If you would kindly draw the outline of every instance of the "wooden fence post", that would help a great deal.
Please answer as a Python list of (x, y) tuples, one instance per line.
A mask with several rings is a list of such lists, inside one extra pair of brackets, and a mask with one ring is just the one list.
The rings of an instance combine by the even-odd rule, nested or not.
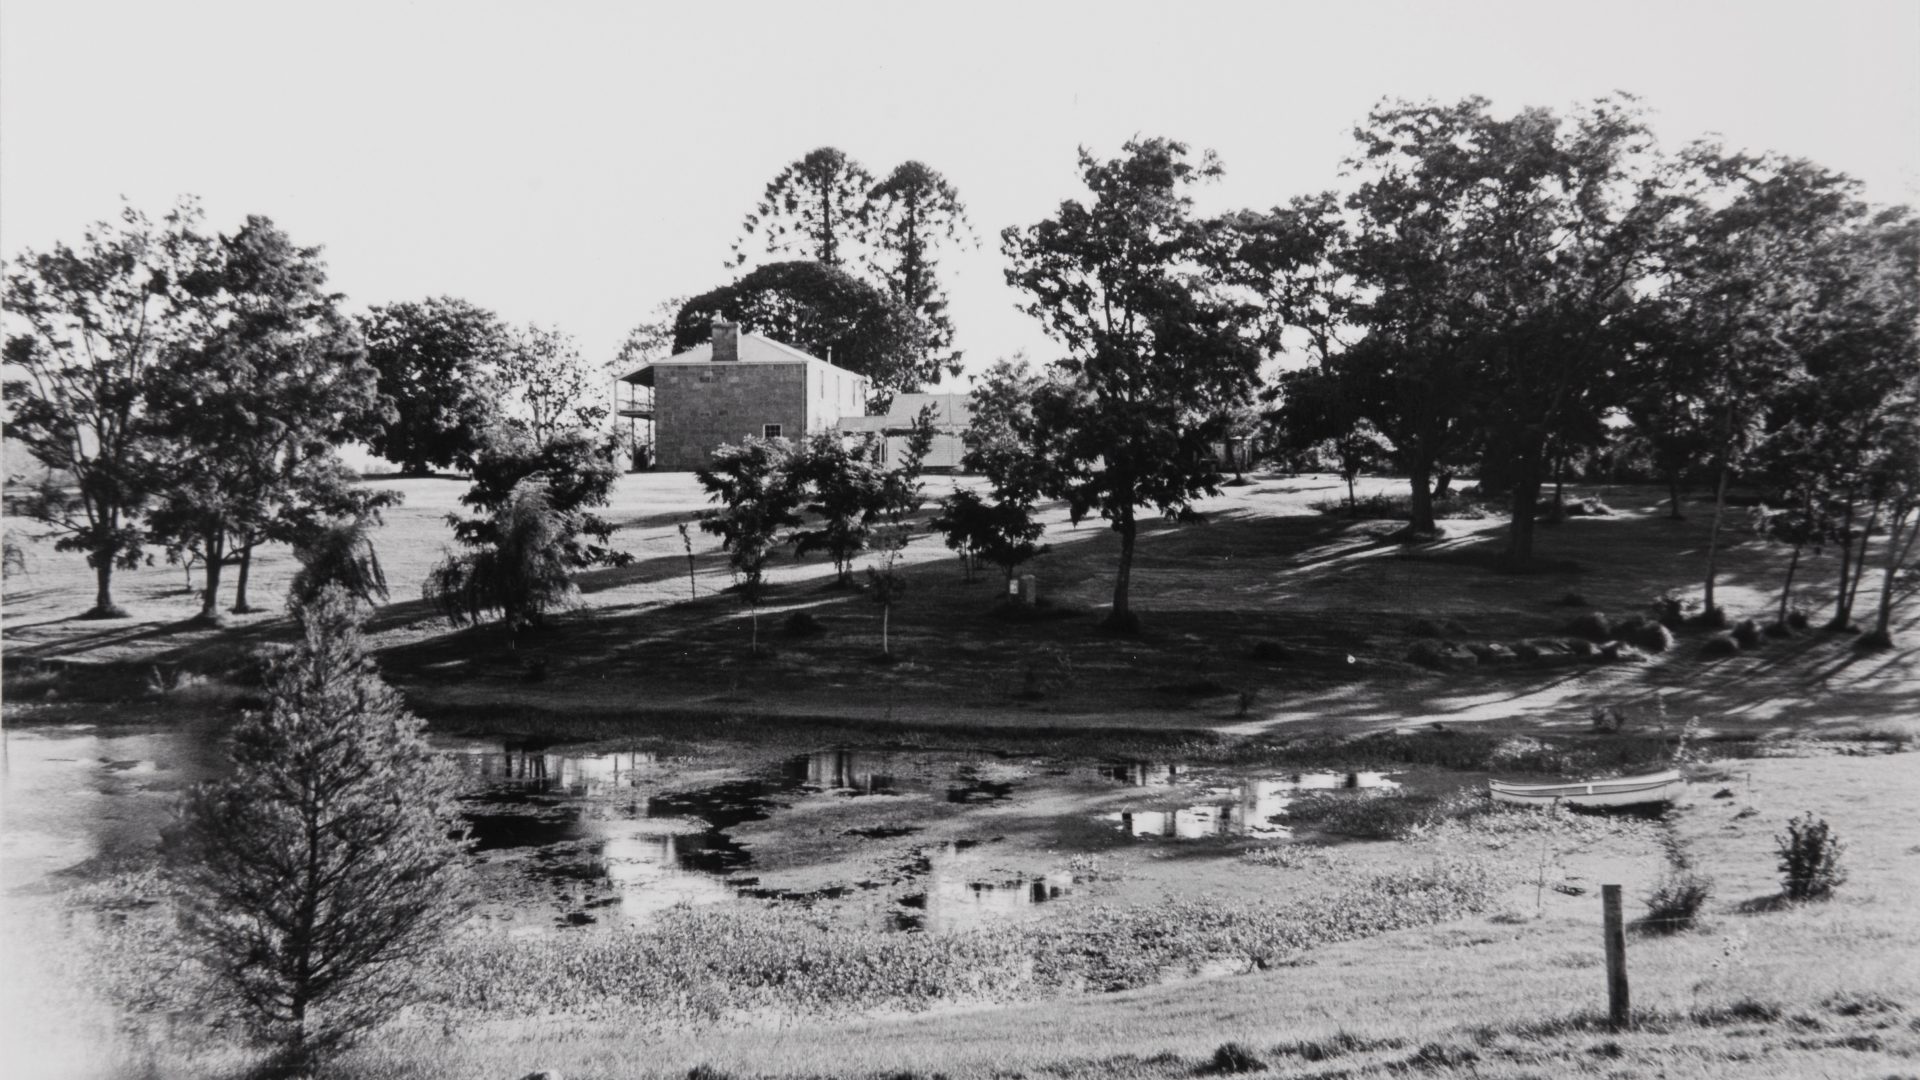
[(1621, 903), (1621, 885), (1602, 885), (1603, 916), (1609, 1004), (1610, 1027), (1615, 1031), (1625, 1030), (1629, 1022), (1629, 993), (1626, 969), (1625, 939)]

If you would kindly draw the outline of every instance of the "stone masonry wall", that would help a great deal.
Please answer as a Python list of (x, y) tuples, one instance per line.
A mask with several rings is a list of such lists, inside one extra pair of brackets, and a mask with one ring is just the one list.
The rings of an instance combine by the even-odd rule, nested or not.
[(684, 471), (707, 467), (711, 451), (724, 443), (739, 443), (746, 435), (760, 436), (767, 424), (782, 424), (782, 435), (797, 440), (805, 434), (807, 424), (808, 364), (800, 363), (716, 363), (661, 365), (655, 369), (656, 447), (659, 470)]

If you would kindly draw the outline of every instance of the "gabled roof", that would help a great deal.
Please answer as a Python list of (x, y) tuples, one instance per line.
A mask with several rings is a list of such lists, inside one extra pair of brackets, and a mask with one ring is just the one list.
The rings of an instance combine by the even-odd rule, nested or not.
[[(784, 363), (807, 362), (834, 367), (829, 362), (775, 340), (756, 334), (743, 332), (739, 334), (739, 359), (724, 363)], [(622, 381), (647, 386), (653, 385), (652, 370), (658, 366), (688, 364), (713, 364), (713, 347), (710, 341), (662, 360), (648, 363), (631, 373), (621, 377)]]
[(933, 420), (936, 427), (951, 427), (966, 428), (971, 422), (970, 395), (963, 393), (901, 393), (893, 398), (887, 416), (890, 424), (896, 423), (902, 427), (910, 426), (922, 409), (930, 405), (936, 410)]

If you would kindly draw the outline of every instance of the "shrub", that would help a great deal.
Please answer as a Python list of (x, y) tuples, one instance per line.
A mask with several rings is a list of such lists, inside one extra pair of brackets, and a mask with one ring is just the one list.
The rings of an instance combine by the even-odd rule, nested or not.
[(1562, 606), (1575, 607), (1585, 607), (1590, 606), (1586, 598), (1580, 593), (1576, 591), (1569, 591), (1562, 596), (1557, 603)]
[(1686, 619), (1682, 603), (1677, 597), (1663, 596), (1655, 605), (1655, 619), (1670, 629), (1679, 629), (1685, 625)]
[(1789, 820), (1786, 834), (1776, 835), (1776, 847), (1780, 857), (1779, 868), (1783, 875), (1783, 892), (1790, 900), (1824, 899), (1847, 878), (1840, 864), (1845, 846), (1824, 819), (1815, 817), (1809, 812)]
[(1476, 655), (1450, 643), (1428, 640), (1422, 640), (1412, 645), (1406, 657), (1409, 662), (1435, 670), (1448, 670), (1475, 666), (1478, 662)]
[(1643, 620), (1641, 625), (1627, 638), (1637, 647), (1647, 652), (1658, 653), (1667, 651), (1675, 642), (1670, 630), (1664, 625), (1656, 621)]
[(1711, 629), (1726, 629), (1729, 624), (1729, 618), (1725, 610), (1716, 606), (1702, 611), (1692, 616), (1686, 620), (1686, 625), (1698, 628)]
[(1792, 631), (1786, 623), (1779, 621), (1770, 621), (1763, 629), (1764, 634), (1769, 637), (1783, 639), (1791, 636)]
[(1291, 659), (1291, 651), (1284, 645), (1279, 642), (1271, 640), (1261, 640), (1255, 642), (1250, 649), (1250, 655), (1253, 659), (1266, 662), (1279, 662)]
[(1598, 498), (1593, 496), (1588, 496), (1564, 505), (1564, 513), (1568, 516), (1611, 516), (1612, 510)]
[(1414, 621), (1409, 628), (1409, 633), (1413, 636), (1421, 638), (1442, 638), (1446, 636), (1446, 631), (1442, 624), (1434, 620), (1425, 618)]
[(1516, 659), (1514, 652), (1506, 646), (1498, 643), (1478, 643), (1465, 646), (1476, 658), (1481, 665), (1494, 665), (1510, 663)]
[(783, 622), (783, 632), (790, 637), (801, 638), (818, 636), (823, 633), (824, 629), (816, 618), (807, 610), (797, 610), (790, 613)]
[(1740, 651), (1740, 646), (1731, 635), (1719, 634), (1706, 640), (1701, 646), (1701, 654), (1706, 657), (1717, 658), (1735, 655)]
[(1743, 619), (1733, 627), (1732, 636), (1742, 649), (1752, 649), (1758, 647), (1761, 642), (1761, 632), (1756, 622), (1751, 619)]
[(1583, 657), (1591, 656), (1595, 651), (1594, 643), (1584, 638), (1572, 638), (1568, 639), (1561, 639), (1560, 644), (1570, 653), (1576, 656)]
[(1591, 611), (1582, 614), (1574, 619), (1568, 626), (1568, 633), (1597, 642), (1606, 641), (1613, 636), (1611, 624), (1603, 612)]
[(1623, 729), (1626, 723), (1626, 716), (1622, 711), (1612, 706), (1599, 705), (1593, 708), (1590, 713), (1590, 717), (1593, 729), (1598, 732), (1614, 733)]
[(1661, 932), (1674, 933), (1693, 928), (1701, 911), (1712, 894), (1714, 883), (1710, 877), (1693, 870), (1675, 868), (1663, 875), (1642, 899), (1648, 909), (1647, 927)]
[(1803, 631), (1809, 628), (1810, 624), (1809, 613), (1803, 609), (1795, 608), (1788, 613), (1786, 624), (1790, 629)]
[(1609, 662), (1632, 662), (1644, 659), (1644, 654), (1628, 642), (1610, 641), (1600, 646), (1599, 650), (1601, 658)]
[(1545, 653), (1541, 646), (1529, 641), (1516, 643), (1510, 648), (1517, 659), (1529, 663), (1536, 663), (1540, 661)]
[(1264, 1070), (1267, 1066), (1251, 1049), (1240, 1043), (1230, 1041), (1220, 1045), (1213, 1054), (1206, 1071), (1219, 1074), (1244, 1073)]

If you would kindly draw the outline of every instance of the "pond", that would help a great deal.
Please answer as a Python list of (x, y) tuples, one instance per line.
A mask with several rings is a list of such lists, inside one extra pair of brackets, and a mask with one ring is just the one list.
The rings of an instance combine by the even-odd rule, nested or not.
[[(803, 905), (836, 904), (894, 929), (942, 932), (1031, 917), (1111, 888), (1113, 860), (1169, 856), (1189, 844), (1240, 845), (1288, 841), (1287, 807), (1304, 793), (1390, 790), (1408, 777), (1374, 772), (1294, 772), (1203, 768), (1176, 761), (1076, 761), (990, 753), (833, 747), (799, 755), (755, 757), (730, 751), (672, 757), (510, 741), (435, 737), (434, 744), (461, 776), (461, 805), (481, 894), (477, 925), (516, 935), (638, 924), (673, 906), (760, 901)], [(0, 867), (10, 894), (34, 893), (108, 869), (120, 860), (150, 858), (177, 793), (222, 768), (209, 731), (100, 729), (75, 725), (6, 733)]]

